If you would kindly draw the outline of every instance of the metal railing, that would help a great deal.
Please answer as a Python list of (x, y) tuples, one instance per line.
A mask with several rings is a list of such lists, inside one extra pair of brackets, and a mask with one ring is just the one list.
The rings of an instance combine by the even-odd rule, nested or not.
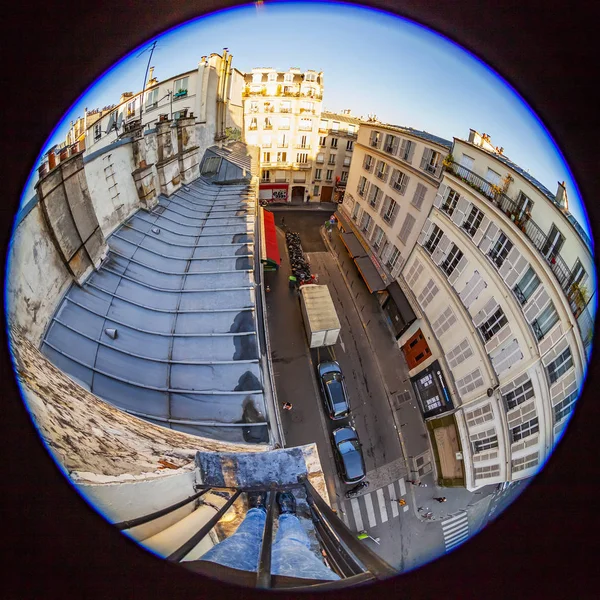
[(573, 314), (577, 319), (583, 312), (588, 312), (587, 319), (591, 320), (585, 298), (574, 282), (574, 275), (565, 262), (559, 251), (553, 249), (553, 243), (543, 231), (527, 213), (523, 213), (522, 208), (517, 202), (509, 197), (495, 185), (490, 183), (482, 177), (455, 162), (451, 162), (446, 169), (485, 197), (497, 208), (502, 211), (529, 240), (542, 256), (549, 267), (567, 298)]
[[(121, 532), (151, 522), (172, 512), (214, 490), (220, 492), (226, 491), (231, 494), (221, 508), (183, 543), (165, 558), (171, 562), (180, 563), (194, 571), (213, 576), (218, 572), (225, 573), (228, 582), (265, 589), (284, 589), (320, 590), (350, 587), (359, 583), (388, 578), (398, 574), (391, 566), (361, 542), (320, 496), (305, 476), (300, 476), (297, 484), (278, 486), (274, 484), (268, 488), (216, 487), (208, 485), (195, 485), (197, 492), (190, 497), (148, 515), (114, 524)], [(328, 581), (280, 576), (271, 573), (271, 555), (276, 493), (280, 491), (298, 489), (305, 492), (317, 538), (330, 569), (338, 575), (341, 579)], [(181, 562), (214, 528), (243, 492), (263, 492), (268, 494), (265, 523), (256, 573), (221, 566), (216, 563), (200, 559)]]

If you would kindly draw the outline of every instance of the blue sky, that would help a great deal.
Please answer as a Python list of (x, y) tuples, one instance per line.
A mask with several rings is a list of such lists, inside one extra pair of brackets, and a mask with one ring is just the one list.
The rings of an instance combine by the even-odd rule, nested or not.
[[(279, 3), (252, 5), (218, 13), (185, 24), (160, 36), (152, 61), (155, 76), (160, 80), (197, 67), (200, 57), (227, 47), (233, 56), (233, 66), (244, 72), (256, 67), (316, 69), (325, 72), (324, 107), (335, 112), (349, 107), (357, 117), (373, 113), (383, 122), (423, 129), (451, 140), (454, 136), (466, 139), (470, 128), (490, 134), (493, 145), (504, 147), (504, 153), (555, 193), (558, 181), (566, 180), (571, 212), (589, 233), (588, 220), (569, 170), (551, 138), (537, 118), (511, 88), (469, 53), (437, 34), (411, 22), (380, 12), (337, 3)], [(70, 121), (83, 113), (86, 106), (90, 109), (118, 102), (121, 92), (141, 90), (148, 57), (147, 53), (138, 56), (143, 48), (136, 48), (95, 83), (80, 75), (89, 88), (69, 109), (40, 152), (40, 156), (54, 144), (64, 140)], [(23, 200), (29, 199), (34, 193), (31, 178), (23, 194)]]

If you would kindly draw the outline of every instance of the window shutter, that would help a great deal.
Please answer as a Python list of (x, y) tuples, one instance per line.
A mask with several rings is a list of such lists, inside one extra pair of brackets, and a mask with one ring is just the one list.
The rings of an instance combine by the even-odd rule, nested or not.
[(406, 147), (408, 143), (408, 140), (404, 139), (403, 139), (401, 144), (400, 147), (400, 156), (404, 156), (404, 155), (406, 151)]
[(371, 235), (375, 224), (374, 219), (371, 217), (367, 228), (365, 232), (365, 234), (367, 238), (370, 238)]
[(394, 227), (392, 226), (394, 225), (399, 212), (399, 205), (395, 202), (393, 202), (394, 207), (393, 205), (392, 214), (389, 223), (390, 227)]
[(447, 252), (451, 243), (450, 238), (444, 234), (443, 234), (432, 256), (432, 260), (436, 265), (440, 265), (444, 259)]
[(394, 246), (392, 244), (388, 243), (387, 242), (386, 246), (382, 252), (381, 257), (383, 262), (385, 263), (391, 254), (393, 250)]
[(433, 227), (433, 222), (429, 219), (427, 219), (417, 239), (417, 243), (422, 246), (429, 235)]
[(404, 174), (399, 192), (400, 195), (404, 195), (406, 191), (410, 178), (410, 177), (405, 174)]
[(461, 225), (471, 205), (466, 199), (460, 196), (456, 207), (452, 215), (452, 220), (457, 226)]
[(432, 149), (426, 148), (425, 148), (421, 159), (420, 168), (425, 171), (427, 165), (428, 165), (430, 160), (433, 153)]
[(412, 203), (416, 208), (420, 210), (424, 200), (425, 193), (427, 188), (422, 184), (418, 182), (412, 202)]
[(524, 314), (528, 322), (531, 323), (540, 313), (550, 299), (550, 297), (546, 289), (543, 285), (540, 285), (533, 297), (529, 299), (524, 310)]
[(402, 243), (406, 245), (408, 238), (409, 237), (413, 227), (416, 220), (409, 212), (406, 216), (398, 237)]
[(479, 227), (473, 236), (472, 240), (477, 247), (481, 241), (486, 230), (490, 222), (490, 219), (484, 215), (481, 222)]
[(376, 212), (377, 211), (380, 203), (383, 196), (383, 192), (381, 189), (377, 188), (377, 191), (375, 200), (375, 204), (374, 208)]
[(509, 324), (507, 324), (493, 337), (485, 344), (485, 351), (489, 354), (498, 347), (512, 335), (512, 332)]
[(474, 271), (473, 275), (459, 294), (459, 296), (465, 307), (468, 309), (481, 293), (487, 286), (486, 282), (482, 278), (478, 271)]
[(396, 155), (398, 150), (400, 140), (398, 137), (394, 137), (392, 152), (392, 154)]
[(442, 172), (443, 164), (441, 160), (439, 160), (441, 161), (437, 164), (434, 175), (437, 178), (439, 178)]
[(359, 223), (361, 222), (363, 211), (364, 213), (364, 209), (361, 206), (358, 210), (356, 218), (356, 222)]
[(467, 257), (463, 256), (459, 261), (457, 265), (450, 275), (448, 279), (449, 283), (454, 286), (454, 284), (460, 276), (468, 263)]
[(435, 198), (433, 203), (435, 207), (439, 209), (448, 193), (448, 186), (444, 184), (441, 184), (437, 191)]
[(513, 339), (511, 342), (504, 346), (501, 350), (491, 357), (493, 367), (497, 375), (500, 375), (511, 368), (516, 363), (523, 358), (523, 354), (516, 339)]
[(387, 211), (389, 207), (392, 200), (391, 197), (386, 195), (381, 209), (380, 214), (383, 217)]
[(368, 194), (370, 186), (370, 182), (367, 180), (365, 183), (364, 195), (362, 195), (366, 198)]
[(528, 263), (521, 254), (516, 246), (513, 246), (499, 270), (500, 275), (511, 289), (514, 284)]
[(412, 142), (408, 142), (410, 143), (409, 153), (407, 159), (407, 161), (409, 164), (413, 162), (412, 161), (416, 145)]
[(494, 223), (490, 223), (487, 230), (481, 242), (479, 243), (479, 247), (482, 253), (486, 254), (493, 243), (494, 243), (500, 232), (499, 227)]
[(475, 327), (479, 327), (492, 313), (496, 311), (499, 305), (497, 301), (492, 296), (484, 306), (473, 318), (473, 322)]

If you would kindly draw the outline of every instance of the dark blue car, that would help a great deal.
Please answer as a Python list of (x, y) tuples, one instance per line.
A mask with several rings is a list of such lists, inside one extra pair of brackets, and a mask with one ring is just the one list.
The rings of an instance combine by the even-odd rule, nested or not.
[(348, 396), (342, 372), (338, 363), (333, 361), (319, 363), (318, 370), (319, 380), (324, 400), (326, 410), (329, 417), (334, 420), (338, 420), (347, 417), (350, 411)]
[(333, 431), (333, 437), (336, 461), (341, 479), (347, 484), (354, 484), (364, 479), (366, 475), (366, 471), (362, 452), (362, 448), (355, 429), (351, 426), (345, 426), (337, 429)]

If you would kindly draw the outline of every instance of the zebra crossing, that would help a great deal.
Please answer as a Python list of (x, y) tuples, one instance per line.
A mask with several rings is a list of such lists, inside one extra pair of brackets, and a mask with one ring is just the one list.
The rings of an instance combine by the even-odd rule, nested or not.
[(451, 518), (441, 522), (446, 551), (446, 552), (461, 544), (469, 538), (469, 532), (468, 517), (466, 512), (461, 512), (461, 513)]
[[(340, 515), (342, 519), (349, 528), (356, 531), (362, 531), (367, 527), (374, 527), (379, 524), (385, 523), (398, 517), (400, 513), (398, 500), (406, 495), (406, 486), (404, 478), (363, 495), (340, 503)], [(409, 505), (402, 506), (404, 512), (408, 511)]]

